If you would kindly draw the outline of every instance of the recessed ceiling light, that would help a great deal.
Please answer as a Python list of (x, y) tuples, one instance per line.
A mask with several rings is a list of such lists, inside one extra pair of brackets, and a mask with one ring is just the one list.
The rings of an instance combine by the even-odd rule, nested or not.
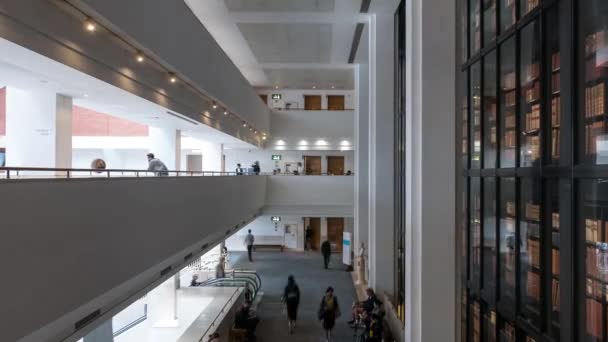
[(96, 31), (97, 27), (96, 23), (90, 18), (87, 18), (84, 23), (84, 26), (87, 31), (92, 32)]
[(228, 115), (228, 111), (224, 111), (223, 113), (224, 115)]
[(245, 123), (243, 123), (243, 127), (247, 127), (247, 124)]
[(276, 89), (279, 89), (279, 86), (277, 85), (276, 84), (274, 88)]
[(90, 96), (87, 94), (83, 94), (83, 97), (87, 98)]
[(268, 139), (267, 138), (265, 135), (261, 138), (264, 140)]
[(145, 58), (143, 54), (141, 52), (137, 52), (135, 57), (137, 62), (140, 63), (144, 62)]
[(335, 89), (335, 85), (334, 87), (332, 84), (331, 89)]
[(313, 84), (312, 89), (316, 89), (316, 85), (314, 85)]
[(218, 105), (214, 102), (212, 106), (213, 109), (217, 109), (218, 107)]
[(175, 83), (177, 82), (177, 78), (175, 74), (173, 73), (169, 73), (169, 82), (171, 83)]

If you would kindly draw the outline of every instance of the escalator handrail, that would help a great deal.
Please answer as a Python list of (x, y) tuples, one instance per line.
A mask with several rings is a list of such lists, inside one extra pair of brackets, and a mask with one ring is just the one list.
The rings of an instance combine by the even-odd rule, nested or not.
[(203, 283), (199, 286), (223, 287), (231, 287), (235, 286), (241, 287), (245, 287), (252, 291), (252, 298), (256, 298), (258, 291), (255, 286), (255, 285), (252, 281), (243, 279), (221, 278), (215, 278), (217, 279), (212, 279)]
[(262, 282), (261, 278), (257, 272), (256, 271), (248, 270), (244, 270), (234, 269), (230, 271), (235, 274), (250, 274), (255, 276), (258, 288), (261, 288), (262, 284)]

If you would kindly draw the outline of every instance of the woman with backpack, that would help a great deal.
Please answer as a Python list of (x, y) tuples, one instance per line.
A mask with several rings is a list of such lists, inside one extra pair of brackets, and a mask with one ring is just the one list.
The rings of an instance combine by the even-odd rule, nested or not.
[(298, 285), (296, 284), (294, 276), (290, 275), (288, 278), (288, 283), (284, 290), (283, 300), (287, 311), (288, 321), (289, 333), (293, 334), (295, 327), (297, 318), (297, 314), (300, 298), (300, 291)]

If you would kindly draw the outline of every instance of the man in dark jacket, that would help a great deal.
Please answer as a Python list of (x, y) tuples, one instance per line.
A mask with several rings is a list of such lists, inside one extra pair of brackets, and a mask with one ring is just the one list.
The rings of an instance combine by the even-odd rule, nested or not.
[(324, 266), (327, 270), (329, 265), (331, 253), (331, 245), (329, 241), (327, 240), (326, 240), (322, 243), (321, 247), (321, 251), (324, 259)]

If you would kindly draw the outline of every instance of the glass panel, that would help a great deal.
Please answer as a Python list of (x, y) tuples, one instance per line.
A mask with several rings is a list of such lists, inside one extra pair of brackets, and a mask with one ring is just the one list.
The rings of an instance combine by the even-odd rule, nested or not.
[(496, 312), (492, 311), (488, 312), (486, 312), (484, 316), (484, 337), (483, 341), (486, 342), (495, 342), (497, 341), (496, 336)]
[(471, 310), (472, 322), (472, 341), (475, 342), (481, 342), (481, 321), (480, 304), (477, 302), (473, 302), (472, 305)]
[(548, 55), (551, 60), (545, 63), (549, 63), (551, 72), (549, 81), (551, 85), (549, 88), (551, 95), (551, 129), (549, 132), (549, 141), (551, 142), (549, 159), (551, 163), (556, 163), (559, 161), (560, 145), (560, 118), (561, 112), (560, 87), (560, 56), (559, 31), (552, 28), (559, 27), (559, 17), (557, 9), (554, 6), (548, 13), (546, 22), (547, 42)]
[[(462, 158), (463, 168), (466, 169), (469, 167), (468, 160), (469, 156), (468, 151), (469, 151), (468, 142), (468, 129), (469, 131), (468, 122), (468, 115), (469, 117), (468, 109), (469, 105), (468, 104), (468, 92), (465, 92), (461, 101), (462, 128)], [(468, 82), (467, 73), (465, 73), (464, 81), (464, 85), (463, 89), (467, 89)]]
[(471, 265), (469, 270), (471, 274), (472, 289), (478, 291), (479, 287), (481, 267), (481, 220), (480, 211), (481, 205), (480, 178), (470, 178), (471, 185), (470, 194), (470, 224), (469, 229), (471, 230), (470, 235), (470, 246), (471, 244), (470, 261)]
[(516, 331), (514, 325), (508, 322), (504, 322), (500, 331), (500, 342), (516, 342)]
[(484, 212), (483, 221), (483, 254), (484, 252), (483, 262), (484, 266), (483, 271), (483, 289), (484, 299), (489, 303), (495, 302), (496, 280), (496, 258), (497, 254), (496, 249), (496, 178), (484, 178), (483, 197)]
[(521, 32), (520, 65), (521, 65), (520, 74), (521, 89), (520, 106), (520, 112), (522, 135), (520, 157), (520, 166), (525, 167), (536, 166), (540, 160), (541, 122), (540, 118), (541, 108), (540, 54), (540, 26), (536, 20), (524, 28)]
[(584, 180), (580, 182), (580, 214), (581, 220), (579, 224), (585, 229), (585, 260), (585, 272), (586, 318), (582, 321), (586, 322), (586, 341), (595, 341), (606, 338), (605, 316), (606, 306), (606, 297), (608, 293), (608, 245), (607, 241), (608, 219), (608, 179), (599, 179), (597, 180)]
[(547, 181), (547, 186), (548, 200), (546, 204), (547, 210), (550, 214), (550, 222), (552, 239), (552, 246), (550, 263), (551, 265), (551, 303), (552, 311), (550, 315), (551, 317), (551, 322), (550, 331), (552, 336), (559, 340), (559, 332), (560, 328), (559, 323), (560, 301), (560, 253), (559, 249), (560, 233), (559, 189), (559, 182), (556, 180)]
[(540, 322), (540, 305), (542, 285), (541, 276), (541, 257), (542, 253), (541, 234), (541, 201), (542, 197), (539, 181), (534, 179), (522, 179), (520, 185), (520, 231), (520, 289), (521, 293), (520, 300), (521, 315), (538, 327)]
[(481, 23), (480, 4), (480, 0), (469, 0), (470, 11), (469, 15), (470, 25), (470, 56), (471, 56), (477, 53), (481, 47)]
[(516, 21), (516, 11), (515, 0), (499, 0), (501, 8), (500, 14), (500, 18), (501, 32), (503, 32), (511, 27)]
[(584, 87), (579, 95), (583, 114), (578, 114), (582, 122), (580, 126), (583, 131), (580, 135), (585, 138), (580, 143), (581, 161), (593, 164), (608, 164), (608, 141), (606, 119), (606, 93), (608, 77), (608, 1), (602, 0), (590, 0), (588, 1), (578, 1), (580, 11), (579, 18), (583, 18), (580, 22), (579, 30), (581, 34), (579, 40), (581, 45), (578, 50), (580, 62), (585, 64), (580, 66), (579, 74), (581, 76)]
[(496, 52), (494, 51), (484, 58), (484, 78), (483, 105), (484, 135), (484, 142), (483, 146), (484, 154), (484, 168), (496, 168), (497, 164), (497, 153), (496, 149), (497, 139), (497, 129), (496, 116), (497, 112), (496, 65)]
[(515, 167), (516, 131), (516, 116), (515, 118), (516, 101), (515, 44), (515, 39), (511, 38), (501, 45), (500, 50), (500, 58), (501, 62), (500, 69), (500, 82), (501, 86), (500, 101), (500, 132), (501, 136), (500, 153), (500, 168)]
[(516, 270), (515, 266), (516, 240), (516, 228), (515, 178), (502, 178), (500, 181), (500, 201), (499, 205), (500, 211), (500, 258), (499, 262), (500, 282), (500, 301), (505, 302), (505, 306), (514, 308), (515, 304), (515, 286)]
[(539, 6), (540, 2), (540, 0), (519, 0), (520, 2), (520, 17), (524, 16)]
[(468, 297), (466, 287), (462, 286), (464, 287), (461, 290), (461, 341), (467, 341), (468, 325), (467, 327), (468, 319), (467, 309), (468, 307)]
[(496, 0), (483, 0), (484, 14), (484, 46), (486, 46), (490, 43), (495, 40), (497, 28), (496, 23)]
[(473, 65), (470, 72), (471, 82), (471, 129), (472, 145), (471, 168), (480, 168), (481, 150), (481, 66), (479, 62)]

